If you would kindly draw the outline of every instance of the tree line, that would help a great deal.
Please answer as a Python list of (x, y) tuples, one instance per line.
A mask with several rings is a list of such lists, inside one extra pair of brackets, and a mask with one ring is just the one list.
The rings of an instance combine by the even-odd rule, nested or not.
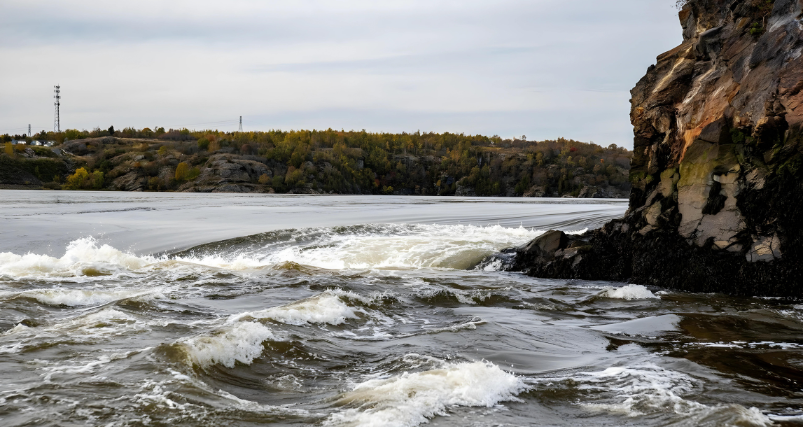
[[(309, 190), (338, 193), (470, 195), (486, 196), (535, 194), (552, 196), (577, 195), (585, 186), (599, 186), (629, 190), (628, 173), (631, 151), (615, 145), (603, 146), (564, 138), (530, 142), (525, 137), (504, 139), (498, 136), (469, 135), (450, 133), (373, 133), (364, 131), (312, 130), (229, 132), (211, 130), (165, 129), (161, 127), (137, 129), (129, 127), (118, 130), (110, 127), (91, 131), (70, 129), (60, 133), (44, 131), (33, 138), (54, 141), (57, 145), (109, 136), (122, 139), (145, 140), (144, 144), (100, 148), (84, 155), (81, 176), (70, 181), (65, 175), (62, 182), (77, 183), (94, 188), (101, 186), (100, 172), (110, 181), (121, 174), (114, 159), (137, 146), (149, 155), (138, 163), (158, 190), (176, 190), (180, 184), (196, 179), (212, 157), (225, 155), (258, 161), (270, 166), (271, 173), (255, 178), (255, 182), (274, 192)], [(162, 172), (168, 156), (181, 156), (170, 181)], [(11, 135), (2, 135), (3, 141), (11, 141)]]

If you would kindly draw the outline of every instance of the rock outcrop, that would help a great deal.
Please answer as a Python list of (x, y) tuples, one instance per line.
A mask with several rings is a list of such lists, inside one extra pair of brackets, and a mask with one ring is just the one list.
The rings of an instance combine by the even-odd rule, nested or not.
[(559, 232), (545, 234), (540, 239), (550, 239), (549, 252), (545, 254), (541, 240), (519, 249), (514, 268), (542, 277), (621, 280), (700, 292), (713, 291), (752, 295), (799, 296), (803, 290), (803, 138), (800, 133), (803, 122), (803, 0), (690, 0), (679, 13), (683, 34), (683, 44), (661, 55), (631, 92), (631, 121), (634, 127), (634, 154), (630, 171), (631, 189), (629, 208), (624, 217), (583, 235), (555, 237)]
[(230, 154), (216, 154), (209, 158), (197, 180), (183, 184), (178, 191), (193, 192), (232, 192), (237, 193), (262, 191), (261, 185), (257, 184), (260, 177), (264, 175), (270, 178), (274, 175), (273, 171), (263, 163)]

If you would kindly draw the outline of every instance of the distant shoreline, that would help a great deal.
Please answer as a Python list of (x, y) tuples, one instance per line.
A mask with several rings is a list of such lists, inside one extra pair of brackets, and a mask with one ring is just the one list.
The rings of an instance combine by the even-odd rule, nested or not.
[[(371, 134), (364, 132), (312, 131), (225, 133), (212, 131), (162, 130), (157, 138), (148, 128), (138, 131), (128, 128), (129, 137), (99, 136), (58, 142), (58, 137), (51, 147), (7, 143), (0, 159), (0, 188), (27, 188), (170, 192), (320, 194), (344, 194), (536, 197), (625, 198), (629, 195), (629, 163), (632, 152), (614, 145), (607, 147), (560, 138), (553, 141), (504, 140), (494, 137), (441, 134)], [(68, 130), (63, 136), (77, 132)]]

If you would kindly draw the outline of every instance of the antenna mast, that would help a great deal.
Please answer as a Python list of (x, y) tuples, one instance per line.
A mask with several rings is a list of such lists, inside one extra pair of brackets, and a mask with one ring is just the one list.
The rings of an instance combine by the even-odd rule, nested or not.
[(240, 116), (239, 121), (239, 132), (243, 132), (242, 123), (242, 116)]
[(28, 128), (28, 137), (31, 137), (31, 126), (29, 123)]
[(54, 90), (55, 96), (54, 95), (55, 100), (56, 100), (54, 104), (55, 108), (54, 127), (54, 132), (60, 132), (60, 85), (56, 85)]

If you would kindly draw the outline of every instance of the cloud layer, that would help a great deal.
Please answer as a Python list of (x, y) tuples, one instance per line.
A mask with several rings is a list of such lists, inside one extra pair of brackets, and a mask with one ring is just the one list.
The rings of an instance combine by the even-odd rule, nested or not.
[(31, 122), (35, 131), (52, 128), (52, 85), (62, 84), (62, 128), (149, 126), (237, 129), (236, 118), (242, 114), (246, 130), (305, 128), (366, 129), (370, 131), (440, 131), (527, 136), (531, 139), (566, 137), (632, 146), (632, 132), (629, 122), (629, 91), (658, 54), (680, 43), (679, 27), (672, 0), (600, 0), (402, 1), (313, 0), (277, 1), (69, 1), (5, 0), (0, 17), (0, 53), (6, 60), (0, 70), (0, 98), (13, 101), (0, 103), (0, 132), (20, 132)]

